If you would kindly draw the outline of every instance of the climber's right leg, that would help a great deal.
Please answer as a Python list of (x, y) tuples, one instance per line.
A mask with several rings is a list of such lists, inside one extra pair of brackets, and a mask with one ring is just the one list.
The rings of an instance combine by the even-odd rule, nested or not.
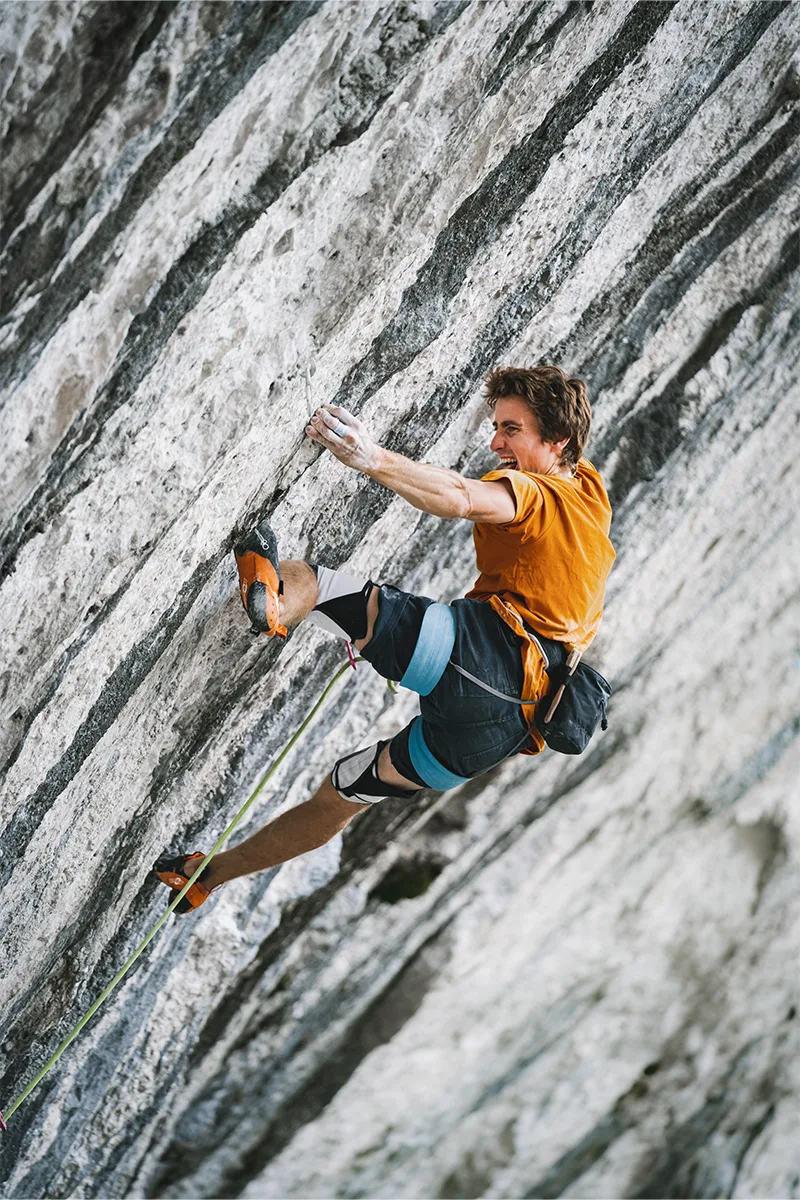
[(318, 591), (317, 577), (314, 568), (302, 560), (281, 560), (279, 567), (283, 589), (280, 599), (280, 614), (282, 623), (287, 627), (291, 628), (307, 617), (317, 603)]
[(363, 577), (321, 566), (315, 567), (301, 560), (278, 560), (276, 535), (265, 521), (234, 546), (242, 599), (255, 631), (270, 636), (286, 637), (286, 629), (306, 619), (353, 643), (359, 651), (369, 642), (378, 612), (378, 589), (371, 581)]
[(217, 854), (203, 874), (203, 882), (209, 892), (224, 882), (273, 867), (320, 847), (345, 828), (356, 816), (377, 801), (388, 796), (410, 799), (420, 786), (403, 778), (392, 765), (389, 755), (389, 743), (380, 742), (373, 746), (342, 758), (309, 800), (281, 814), (237, 846)]

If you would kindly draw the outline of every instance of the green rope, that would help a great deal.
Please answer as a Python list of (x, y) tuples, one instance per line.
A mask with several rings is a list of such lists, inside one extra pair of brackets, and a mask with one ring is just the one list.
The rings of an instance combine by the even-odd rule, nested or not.
[[(268, 781), (290, 752), (319, 711), (332, 689), (351, 664), (349, 662), (343, 665), (326, 687), (321, 696), (292, 737), (269, 768), (250, 796), (181, 890), (173, 899), (165, 911), (95, 1001), (20, 1095), (11, 1104), (4, 1117), (7, 1121), (46, 1075), (123, 978), (161, 928), (167, 918), (246, 814)], [(360, 656), (354, 661), (364, 661)], [(4, 1116), (0, 1112), (0, 1124)]]

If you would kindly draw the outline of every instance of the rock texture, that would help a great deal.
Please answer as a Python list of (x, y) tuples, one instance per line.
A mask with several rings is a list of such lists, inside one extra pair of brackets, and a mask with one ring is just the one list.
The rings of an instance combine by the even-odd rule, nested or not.
[[(800, 627), (798, 112), (800, 11), (789, 3), (475, 2), (113, 3), (43, 0), (2, 6), (2, 410), (2, 980), (0, 984), (0, 1108), (17, 1095), (159, 916), (164, 898), (146, 871), (161, 851), (211, 845), (342, 662), (341, 644), (305, 627), (280, 646), (248, 635), (230, 551), (235, 534), (270, 513), (285, 554), (351, 566), (445, 600), (464, 592), (474, 576), (469, 525), (426, 518), (304, 441), (306, 369), (316, 398), (346, 402), (387, 446), (477, 475), (491, 465), (479, 387), (494, 363), (557, 361), (586, 376), (596, 412), (589, 452), (610, 486), (618, 559), (592, 660), (615, 684), (610, 727), (581, 759), (515, 759), (454, 793), (379, 804), (337, 841), (271, 875), (233, 883), (191, 920), (173, 919), (51, 1073), (14, 1115), (0, 1147), (5, 1197), (624, 1197), (800, 1195), (800, 1028), (796, 963), (800, 939)], [(341, 750), (399, 729), (415, 706), (365, 668), (347, 680), (265, 793), (249, 826), (306, 797)]]

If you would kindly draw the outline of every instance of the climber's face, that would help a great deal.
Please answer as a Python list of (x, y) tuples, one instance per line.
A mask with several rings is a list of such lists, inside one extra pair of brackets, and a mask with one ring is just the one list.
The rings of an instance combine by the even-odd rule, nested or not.
[(501, 458), (501, 466), (532, 473), (550, 475), (563, 473), (560, 467), (560, 456), (569, 439), (553, 443), (543, 441), (537, 419), (528, 404), (521, 397), (511, 396), (499, 399), (495, 404), (493, 425), (496, 430), (489, 447)]

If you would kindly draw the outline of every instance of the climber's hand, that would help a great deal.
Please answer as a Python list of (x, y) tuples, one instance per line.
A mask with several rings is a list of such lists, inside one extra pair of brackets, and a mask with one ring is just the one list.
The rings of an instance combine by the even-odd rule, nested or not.
[(324, 405), (316, 411), (305, 431), (309, 437), (332, 452), (337, 459), (345, 465), (360, 471), (367, 471), (375, 468), (379, 460), (380, 448), (371, 438), (363, 422), (339, 405)]

